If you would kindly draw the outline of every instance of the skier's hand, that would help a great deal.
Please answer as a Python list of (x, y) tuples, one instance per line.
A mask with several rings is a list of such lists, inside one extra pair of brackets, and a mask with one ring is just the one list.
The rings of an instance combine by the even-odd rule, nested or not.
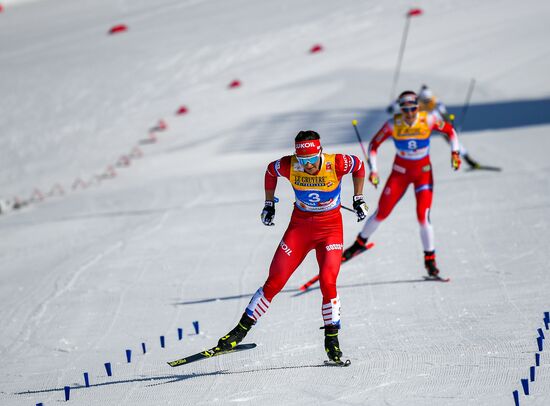
[(261, 214), (261, 219), (265, 226), (272, 226), (274, 225), (273, 221), (275, 214), (275, 205), (274, 201), (270, 200), (266, 200), (265, 203), (263, 210)]
[(365, 202), (364, 199), (363, 195), (357, 195), (353, 196), (353, 207), (357, 215), (358, 221), (357, 219), (358, 222), (363, 221), (366, 217), (368, 213), (368, 207)]
[(453, 151), (452, 154), (451, 159), (451, 163), (453, 170), (457, 171), (460, 167), (461, 166), (461, 162), (460, 155), (458, 151)]
[(368, 179), (371, 184), (374, 185), (375, 188), (377, 188), (379, 183), (379, 177), (377, 173), (378, 172), (371, 172)]

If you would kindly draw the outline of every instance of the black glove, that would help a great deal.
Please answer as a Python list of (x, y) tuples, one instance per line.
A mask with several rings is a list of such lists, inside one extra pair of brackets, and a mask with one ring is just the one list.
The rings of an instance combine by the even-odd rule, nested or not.
[(356, 213), (358, 218), (358, 222), (365, 220), (367, 216), (368, 212), (368, 207), (365, 202), (364, 199), (363, 195), (356, 195), (354, 196), (353, 197), (353, 207)]
[(273, 221), (275, 214), (275, 205), (274, 201), (270, 200), (266, 200), (265, 203), (263, 210), (261, 214), (261, 219), (265, 226), (272, 226), (274, 225)]

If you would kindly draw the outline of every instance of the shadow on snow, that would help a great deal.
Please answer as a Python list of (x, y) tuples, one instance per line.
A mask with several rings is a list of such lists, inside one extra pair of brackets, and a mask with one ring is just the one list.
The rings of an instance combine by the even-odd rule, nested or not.
[[(101, 387), (113, 385), (119, 385), (140, 382), (155, 382), (149, 385), (149, 387), (185, 381), (194, 378), (198, 378), (210, 376), (225, 375), (234, 375), (258, 372), (293, 369), (318, 368), (334, 367), (334, 365), (328, 365), (324, 364), (295, 365), (276, 367), (270, 367), (239, 371), (230, 371), (226, 370), (204, 373), (176, 374), (125, 379), (94, 384), (90, 384), (89, 388)], [(32, 390), (14, 393), (14, 395), (24, 395), (45, 393), (64, 392), (64, 387), (59, 388), (50, 388), (38, 390)], [(71, 391), (88, 388), (83, 385), (70, 386)]]
[[(423, 279), (397, 280), (390, 281), (368, 282), (354, 284), (340, 285), (339, 284), (338, 289), (345, 289), (370, 286), (402, 284), (417, 283), (423, 283), (427, 281)], [(177, 302), (173, 305), (189, 305), (206, 303), (220, 301), (226, 301), (244, 298), (251, 298), (255, 292), (229, 296), (200, 299), (188, 301)], [(292, 297), (297, 297), (313, 291), (319, 290), (318, 286), (312, 287), (305, 291), (301, 291), (297, 288), (293, 289), (283, 289), (279, 294), (293, 294)]]
[[(291, 145), (290, 141), (299, 130), (308, 129), (315, 129), (320, 133), (325, 145), (352, 143), (357, 141), (351, 122), (354, 118), (358, 120), (358, 129), (364, 142), (368, 142), (390, 116), (386, 112), (384, 107), (373, 109), (342, 109), (295, 112), (270, 116), (266, 118), (255, 120), (236, 130), (237, 135), (231, 137), (223, 148), (227, 151), (266, 151), (274, 149), (288, 149)], [(507, 129), (535, 125), (550, 124), (550, 98), (471, 104), (464, 116), (462, 105), (451, 105), (447, 106), (450, 113), (455, 114), (455, 123), (461, 130), (461, 135), (465, 136), (469, 132)]]

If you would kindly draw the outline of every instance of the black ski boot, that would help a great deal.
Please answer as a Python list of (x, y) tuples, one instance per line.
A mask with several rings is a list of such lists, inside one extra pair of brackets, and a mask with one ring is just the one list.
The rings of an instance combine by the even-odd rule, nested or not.
[(439, 269), (437, 267), (436, 260), (435, 251), (424, 251), (424, 259), (425, 267), (429, 276), (433, 278), (434, 278), (438, 277), (439, 273)]
[(366, 244), (368, 239), (363, 238), (359, 235), (358, 235), (355, 242), (343, 252), (341, 262), (345, 262), (358, 255), (365, 251), (366, 251)]
[(220, 338), (218, 342), (217, 346), (220, 350), (225, 351), (229, 350), (233, 348), (242, 341), (248, 332), (255, 323), (255, 320), (251, 318), (244, 312), (242, 316), (236, 327), (231, 330), (228, 334)]
[(324, 326), (325, 336), (325, 340), (324, 342), (325, 346), (325, 350), (329, 359), (334, 362), (338, 364), (342, 363), (341, 359), (342, 353), (339, 346), (338, 335), (338, 326)]

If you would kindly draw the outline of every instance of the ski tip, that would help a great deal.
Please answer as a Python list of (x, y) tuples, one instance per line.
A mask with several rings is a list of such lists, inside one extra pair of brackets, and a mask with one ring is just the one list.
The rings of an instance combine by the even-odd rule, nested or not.
[(374, 248), (375, 243), (373, 242), (368, 242), (366, 246), (366, 248), (367, 250), (372, 248), (373, 246)]
[(424, 276), (424, 280), (428, 281), (445, 282), (450, 282), (451, 279), (449, 278), (436, 277)]

